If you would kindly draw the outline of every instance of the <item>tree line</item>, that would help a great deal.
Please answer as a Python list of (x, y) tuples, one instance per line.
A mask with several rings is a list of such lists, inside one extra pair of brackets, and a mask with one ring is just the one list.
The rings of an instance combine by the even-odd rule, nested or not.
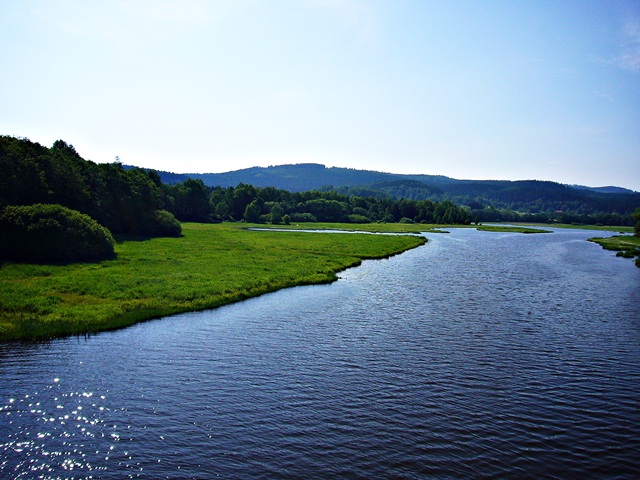
[(355, 196), (351, 196), (332, 191), (313, 190), (304, 192), (292, 192), (272, 187), (261, 188), (250, 185), (240, 184), (235, 187), (208, 187), (199, 179), (187, 179), (182, 183), (174, 185), (165, 185), (167, 200), (166, 208), (182, 221), (244, 221), (252, 223), (327, 222), (350, 223), (389, 222), (448, 224), (469, 224), (471, 220), (470, 210), (459, 206), (450, 201), (436, 202), (428, 200), (417, 201), (413, 200)]
[(633, 226), (635, 222), (632, 215), (622, 214), (615, 212), (597, 212), (590, 214), (559, 210), (555, 211), (547, 211), (534, 213), (518, 211), (509, 209), (501, 209), (490, 206), (484, 206), (481, 208), (472, 208), (470, 212), (473, 222), (512, 222), (545, 223), (551, 224), (556, 223), (570, 224), (589, 225), (622, 226)]
[(500, 222), (573, 223), (598, 225), (630, 226), (634, 224), (632, 214), (640, 201), (640, 193), (603, 193), (570, 187), (565, 185), (544, 181), (485, 181), (481, 182), (461, 181), (437, 187), (415, 181), (399, 180), (391, 182), (383, 182), (366, 187), (326, 187), (348, 195), (367, 195), (417, 199), (428, 198), (432, 200), (445, 199), (470, 208), (473, 221), (486, 222)]
[(257, 167), (216, 174), (174, 174), (166, 172), (158, 172), (165, 183), (172, 184), (182, 182), (189, 177), (202, 180), (208, 186), (235, 186), (240, 183), (263, 187), (269, 186), (295, 192), (314, 190), (332, 190), (350, 196), (423, 200), (427, 199), (435, 202), (450, 201), (458, 205), (469, 206), (479, 217), (480, 221), (496, 221), (495, 210), (499, 211), (507, 222), (516, 217), (515, 213), (534, 215), (542, 221), (573, 223), (612, 223), (628, 225), (633, 222), (631, 215), (640, 202), (640, 193), (617, 187), (604, 187), (596, 188), (566, 185), (551, 181), (531, 180), (508, 181), (504, 180), (458, 180), (442, 176), (426, 175), (402, 175), (334, 167), (328, 168), (318, 164), (299, 164), (265, 167)]

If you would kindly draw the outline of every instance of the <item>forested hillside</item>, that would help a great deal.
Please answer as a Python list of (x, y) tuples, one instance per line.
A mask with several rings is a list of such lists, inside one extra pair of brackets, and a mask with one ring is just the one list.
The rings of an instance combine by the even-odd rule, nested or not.
[(158, 172), (165, 183), (175, 183), (190, 178), (202, 180), (205, 185), (227, 187), (242, 183), (262, 187), (272, 187), (297, 192), (310, 190), (335, 191), (344, 195), (381, 198), (441, 201), (450, 201), (470, 208), (472, 217), (480, 221), (526, 221), (621, 225), (633, 225), (631, 214), (640, 203), (640, 193), (618, 187), (596, 187), (572, 186), (546, 181), (485, 181), (459, 180), (437, 175), (404, 175), (333, 167), (327, 168), (318, 164), (300, 164), (266, 167), (258, 167), (217, 174), (174, 174)]

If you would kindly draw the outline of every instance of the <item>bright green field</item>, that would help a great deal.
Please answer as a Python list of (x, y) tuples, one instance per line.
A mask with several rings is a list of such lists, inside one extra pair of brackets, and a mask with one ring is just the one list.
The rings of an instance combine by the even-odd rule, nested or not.
[(208, 309), (295, 285), (326, 283), (336, 279), (336, 272), (359, 264), (362, 259), (387, 257), (418, 246), (426, 241), (423, 237), (407, 236), (248, 231), (235, 224), (206, 225), (202, 224), (183, 224), (183, 238), (161, 238), (142, 241), (126, 241), (117, 245), (118, 259), (92, 264), (77, 264), (62, 266), (19, 264), (6, 263), (0, 266), (0, 340), (25, 339), (40, 339), (120, 328), (141, 321), (181, 312)]

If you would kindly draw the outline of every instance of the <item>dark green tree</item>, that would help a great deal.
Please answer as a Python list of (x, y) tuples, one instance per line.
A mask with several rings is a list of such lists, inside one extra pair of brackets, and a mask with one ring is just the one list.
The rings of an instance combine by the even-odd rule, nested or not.
[(210, 192), (201, 179), (188, 179), (184, 182), (173, 186), (169, 191), (169, 195), (172, 200), (172, 212), (180, 221), (203, 222), (208, 222), (213, 211), (212, 205), (210, 203)]
[(256, 199), (257, 193), (255, 188), (251, 185), (247, 185), (240, 183), (233, 191), (230, 200), (230, 207), (231, 211), (230, 213), (233, 219), (238, 220), (242, 219), (247, 206)]
[[(156, 235), (150, 232), (164, 231), (158, 225), (159, 217), (156, 212), (165, 207), (165, 196), (159, 175), (155, 172), (139, 169), (126, 169), (120, 164), (99, 164), (83, 159), (72, 146), (61, 140), (56, 141), (50, 149), (25, 139), (4, 136), (0, 136), (0, 207), (6, 205), (58, 204), (89, 215), (112, 232), (145, 235)], [(162, 219), (168, 219), (163, 213)]]
[(272, 207), (269, 216), (270, 220), (272, 224), (280, 224), (282, 221), (284, 210), (280, 204), (279, 203), (275, 203)]
[(251, 223), (260, 223), (261, 209), (258, 201), (254, 200), (246, 207), (245, 212), (243, 217), (246, 222)]

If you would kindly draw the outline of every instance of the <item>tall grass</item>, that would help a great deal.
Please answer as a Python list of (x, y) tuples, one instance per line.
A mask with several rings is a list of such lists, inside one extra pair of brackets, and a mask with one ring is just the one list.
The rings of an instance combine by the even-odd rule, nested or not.
[(369, 258), (383, 258), (423, 244), (426, 239), (415, 236), (401, 236), (249, 231), (232, 224), (209, 225), (201, 224), (183, 224), (183, 238), (159, 238), (142, 241), (124, 241), (116, 246), (117, 260), (59, 266), (7, 263), (0, 266), (0, 340), (27, 339), (41, 339), (121, 328), (137, 322), (181, 312), (208, 309), (295, 285), (326, 283), (335, 280), (337, 272)]
[(635, 258), (635, 262), (636, 266), (640, 267), (640, 237), (627, 235), (625, 236), (614, 236), (606, 238), (590, 238), (589, 241), (599, 244), (605, 249), (619, 252), (616, 255), (626, 258)]

